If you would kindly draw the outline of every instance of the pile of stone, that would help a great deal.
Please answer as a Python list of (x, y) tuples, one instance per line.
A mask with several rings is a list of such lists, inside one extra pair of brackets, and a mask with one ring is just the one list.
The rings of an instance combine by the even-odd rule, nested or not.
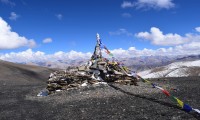
[[(137, 85), (136, 78), (132, 76), (128, 76), (117, 71), (113, 69), (107, 70), (106, 68), (103, 72), (103, 70), (95, 70), (90, 68), (87, 70), (81, 70), (81, 69), (83, 66), (80, 67), (79, 67), (63, 71), (56, 71), (50, 74), (49, 78), (47, 81), (47, 90), (51, 93), (58, 90), (65, 90), (70, 89), (75, 87), (79, 87), (87, 85), (91, 85), (95, 84), (99, 82), (108, 82), (106, 83), (113, 82), (118, 83), (126, 85)], [(87, 68), (86, 65), (85, 68)], [(106, 67), (110, 68), (107, 66), (106, 66)]]
[(68, 71), (64, 70), (66, 71), (56, 71), (53, 73), (51, 73), (49, 78), (47, 82), (47, 88), (49, 91), (50, 92), (58, 90), (64, 90), (76, 87), (80, 87), (81, 85), (88, 84), (92, 84), (98, 82), (97, 80), (94, 80), (90, 77), (92, 76), (87, 75), (77, 71), (76, 72), (74, 71)]
[(91, 85), (100, 82), (106, 82), (108, 83), (113, 82), (122, 84), (127, 85), (137, 85), (137, 76), (126, 67), (122, 65), (118, 62), (114, 60), (110, 61), (102, 56), (101, 49), (101, 43), (100, 38), (98, 33), (97, 36), (97, 43), (95, 47), (95, 50), (90, 60), (85, 64), (77, 67), (71, 68), (61, 71), (56, 71), (53, 73), (51, 73), (47, 82), (47, 88), (48, 94), (49, 94), (55, 91), (61, 90), (65, 90), (90, 84)]

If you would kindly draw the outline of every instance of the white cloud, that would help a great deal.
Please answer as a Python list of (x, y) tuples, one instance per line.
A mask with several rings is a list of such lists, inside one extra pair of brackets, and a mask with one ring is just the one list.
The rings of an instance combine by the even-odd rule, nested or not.
[(71, 50), (73, 51), (67, 52), (66, 53), (61, 51), (55, 53), (53, 56), (57, 58), (55, 59), (59, 58), (64, 60), (65, 58), (65, 60), (68, 59), (72, 60), (77, 59), (86, 59), (90, 58), (92, 54), (90, 52), (86, 53), (79, 52), (75, 51)]
[(200, 27), (196, 27), (195, 30), (198, 32), (200, 32)]
[[(151, 55), (155, 56), (159, 56), (178, 55), (190, 55), (194, 54), (198, 55), (200, 52), (200, 34), (186, 33), (185, 36), (182, 36), (178, 34), (169, 33), (167, 34), (163, 34), (163, 33), (159, 28), (153, 27), (152, 27), (150, 31), (151, 32), (141, 32), (135, 35), (137, 36), (137, 37), (145, 39), (150, 41), (155, 45), (169, 46), (168, 48), (150, 49), (148, 49), (144, 48), (143, 50), (139, 50), (134, 47), (130, 47), (130, 48), (126, 50), (121, 48), (112, 50), (110, 51), (115, 55), (113, 56), (120, 58), (120, 57), (127, 58), (125, 57), (144, 56), (151, 56)], [(127, 31), (124, 29), (118, 30), (120, 31), (109, 33), (112, 35), (118, 35), (125, 34)]]
[(63, 15), (61, 14), (56, 14), (56, 17), (60, 20), (64, 19), (63, 18)]
[[(177, 46), (173, 47), (165, 48), (154, 49), (156, 50), (144, 48), (143, 50), (139, 50), (134, 47), (130, 47), (130, 48), (126, 50), (122, 49), (123, 48), (111, 50), (111, 53), (114, 54), (114, 57), (119, 58), (129, 58), (143, 56), (167, 56), (171, 55), (169, 56), (182, 55), (199, 55), (200, 51), (200, 42), (193, 42), (195, 43), (191, 43)], [(107, 57), (109, 57), (108, 54)]]
[(45, 38), (43, 41), (43, 43), (51, 43), (53, 41), (52, 38)]
[(122, 8), (128, 8), (136, 6), (134, 4), (134, 3), (128, 1), (124, 1), (121, 5)]
[(16, 53), (14, 52), (8, 53), (0, 56), (0, 59), (13, 62), (24, 62), (39, 61), (43, 61), (47, 59), (45, 56), (45, 53), (43, 52), (39, 52), (41, 51), (34, 52), (30, 49), (28, 49), (28, 50)]
[(181, 35), (170, 33), (164, 35), (162, 31), (159, 30), (161, 29), (154, 27), (153, 26), (150, 30), (150, 32), (140, 32), (136, 34), (136, 37), (144, 39), (149, 40), (153, 43), (151, 44), (157, 45), (168, 46), (179, 45), (185, 43), (187, 43), (191, 38), (189, 40), (189, 36), (183, 37)]
[(13, 49), (25, 46), (30, 47), (34, 47), (36, 44), (34, 40), (32, 39), (29, 40), (23, 36), (19, 36), (18, 33), (11, 31), (11, 27), (0, 17), (0, 37), (1, 35), (0, 40), (0, 49)]
[[(140, 50), (135, 47), (131, 47), (127, 49), (122, 49), (122, 48), (111, 50), (110, 51), (114, 56), (116, 58), (129, 58), (141, 56), (158, 56), (179, 55), (194, 55), (194, 54), (198, 55), (200, 52), (200, 36), (199, 34), (195, 34), (189, 33), (187, 34), (183, 37), (177, 34), (167, 33), (169, 34), (164, 34), (158, 28), (152, 27), (150, 32), (141, 32), (137, 34), (137, 36), (151, 41), (160, 45), (166, 45), (171, 44), (176, 46), (171, 46), (163, 48), (153, 49), (149, 49), (145, 48), (141, 50)], [(44, 62), (61, 60), (65, 61), (68, 60), (83, 59), (87, 59), (91, 57), (92, 53), (90, 52), (86, 53), (74, 51), (66, 52), (60, 51), (56, 52), (53, 54), (47, 54), (41, 51), (37, 51), (35, 52), (31, 50), (33, 49), (28, 49), (28, 50), (16, 53), (17, 52), (13, 52), (5, 54), (0, 54), (0, 59), (13, 62)], [(10, 26), (6, 25), (8, 24), (0, 18), (0, 36), (6, 36), (4, 35), (7, 34), (15, 34), (13, 35), (8, 35), (17, 37), (16, 36), (20, 38), (21, 39), (26, 39), (23, 37), (21, 38), (18, 34), (10, 31), (11, 30)], [(115, 32), (111, 32), (112, 35), (134, 35), (130, 33), (125, 29), (119, 29), (119, 30)], [(8, 43), (3, 43), (6, 42), (2, 37), (0, 39), (0, 47), (2, 50), (2, 44), (7, 45), (11, 43), (12, 43), (12, 41)], [(29, 44), (29, 46), (33, 45), (36, 43), (32, 40), (26, 40), (26, 45)], [(109, 58), (111, 57), (104, 52), (103, 51), (103, 56)], [(186, 41), (188, 42), (180, 42), (178, 41), (182, 41), (182, 39)], [(171, 39), (174, 39), (173, 40), (176, 44), (172, 43)], [(11, 37), (6, 37), (9, 38)]]
[(188, 51), (195, 52), (192, 50), (196, 50), (199, 51), (200, 47), (200, 41), (198, 42), (192, 41), (194, 42), (190, 42), (190, 43), (179, 46), (176, 46), (176, 48), (180, 48), (179, 49)]
[[(14, 52), (9, 53), (5, 54), (0, 54), (0, 59), (13, 62), (21, 62), (19, 63), (26, 62), (54, 62), (60, 60), (66, 61), (67, 60), (85, 59), (89, 59), (91, 57), (92, 53), (90, 52), (86, 53), (74, 51), (66, 52), (60, 51), (56, 52), (53, 54), (45, 54), (44, 52), (40, 51), (33, 52), (32, 49), (28, 49), (28, 50), (16, 53)], [(155, 49), (156, 50), (150, 49), (145, 48), (141, 50), (139, 50), (135, 47), (131, 47), (127, 49), (122, 49), (122, 48), (111, 50), (110, 51), (114, 56), (116, 58), (130, 58), (142, 56), (160, 56), (179, 55), (198, 55), (200, 52), (200, 42), (191, 42), (191, 43), (180, 45), (172, 47)], [(111, 58), (110, 56), (106, 54), (105, 50), (102, 50), (103, 54), (103, 56), (107, 58)]]
[(175, 5), (172, 1), (174, 0), (138, 0), (135, 2), (124, 1), (121, 5), (122, 8), (127, 8), (134, 7), (139, 9), (141, 8), (148, 9), (146, 8), (161, 9), (169, 9), (174, 7)]
[(35, 52), (31, 50), (33, 49), (28, 49), (28, 50), (16, 53), (14, 52), (9, 53), (0, 55), (0, 59), (13, 62), (21, 62), (19, 63), (26, 62), (53, 62), (59, 60), (69, 60), (82, 59), (86, 59), (90, 58), (92, 54), (90, 52), (86, 53), (79, 52), (73, 51), (67, 52), (59, 51), (53, 54), (46, 54), (43, 52), (39, 51)]
[(113, 32), (109, 32), (110, 35), (121, 35), (134, 36), (134, 35), (126, 30), (127, 29), (122, 28), (118, 30)]
[(176, 5), (171, 1), (173, 0), (138, 0), (137, 5), (139, 8), (145, 8), (146, 7), (153, 8), (158, 9), (156, 8), (161, 9), (161, 8), (168, 9), (173, 7)]
[(10, 15), (9, 19), (12, 20), (17, 20), (18, 17), (19, 19), (19, 14), (18, 16), (15, 12), (11, 12)]
[[(69, 60), (84, 59), (88, 59), (91, 57), (92, 53), (90, 52), (86, 53), (74, 51), (66, 52), (60, 51), (56, 52), (53, 54), (45, 54), (45, 53), (41, 51), (37, 51), (35, 52), (31, 50), (33, 49), (28, 49), (28, 50), (16, 53), (14, 52), (9, 53), (5, 54), (0, 54), (0, 59), (2, 60), (14, 62), (21, 62), (19, 63), (26, 62), (55, 62), (59, 60), (63, 60), (64, 61)], [(173, 47), (165, 48), (161, 48), (153, 50), (154, 49), (149, 49), (145, 48), (141, 50), (136, 49), (135, 47), (131, 47), (127, 49), (122, 49), (122, 48), (111, 50), (110, 51), (114, 56), (116, 58), (130, 58), (142, 56), (160, 56), (179, 55), (198, 55), (200, 52), (200, 42), (192, 42), (192, 43), (181, 45)], [(104, 52), (104, 49), (103, 52), (103, 56), (107, 58), (112, 58)]]
[(15, 6), (15, 3), (9, 0), (0, 0), (0, 2), (1, 2), (8, 5), (13, 6)]
[(129, 13), (124, 13), (123, 12), (122, 17), (127, 18), (131, 18), (133, 16)]

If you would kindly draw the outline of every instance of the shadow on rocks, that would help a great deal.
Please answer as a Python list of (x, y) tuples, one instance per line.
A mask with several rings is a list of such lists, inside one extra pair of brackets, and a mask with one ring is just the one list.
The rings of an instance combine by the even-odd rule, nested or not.
[[(128, 95), (143, 99), (153, 102), (166, 106), (171, 107), (175, 109), (177, 109), (181, 110), (185, 112), (184, 110), (180, 109), (181, 108), (176, 105), (171, 104), (163, 101), (161, 101), (157, 99), (144, 96), (137, 94), (133, 94), (135, 93), (128, 92), (112, 84), (108, 84), (108, 85), (116, 90)], [(194, 112), (186, 112), (186, 113), (191, 115), (195, 118), (199, 120), (200, 120), (200, 115), (198, 113)]]

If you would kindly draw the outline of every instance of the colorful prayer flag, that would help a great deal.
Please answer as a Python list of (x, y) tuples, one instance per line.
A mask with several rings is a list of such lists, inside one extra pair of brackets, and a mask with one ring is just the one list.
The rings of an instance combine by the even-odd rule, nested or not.
[(156, 86), (156, 84), (152, 83), (151, 83), (154, 89)]
[(161, 91), (167, 96), (170, 96), (170, 93), (168, 91), (164, 90)]
[(183, 108), (184, 104), (182, 101), (175, 97), (175, 98), (177, 102), (179, 107)]
[[(142, 81), (150, 84), (155, 88), (157, 88), (161, 90), (162, 90), (163, 93), (167, 96), (171, 97), (174, 101), (178, 103), (177, 105), (183, 109), (184, 111), (189, 112), (193, 110), (199, 114), (200, 114), (200, 110), (198, 109), (194, 109), (190, 106), (186, 104), (185, 105), (182, 101), (175, 97), (170, 95), (170, 93), (166, 90), (161, 87), (157, 86), (156, 84), (152, 83), (149, 81), (144, 79), (138, 75), (139, 79), (140, 77)], [(178, 89), (174, 89), (172, 90), (176, 90)]]
[[(143, 82), (151, 83), (151, 82), (142, 78)], [(140, 75), (139, 77), (141, 78)]]
[(194, 111), (200, 114), (200, 110), (196, 109), (193, 109)]
[(164, 89), (158, 86), (154, 86), (157, 88), (163, 91), (164, 91)]
[(188, 106), (190, 105), (184, 104), (183, 109), (184, 111), (188, 112), (192, 111), (192, 107)]

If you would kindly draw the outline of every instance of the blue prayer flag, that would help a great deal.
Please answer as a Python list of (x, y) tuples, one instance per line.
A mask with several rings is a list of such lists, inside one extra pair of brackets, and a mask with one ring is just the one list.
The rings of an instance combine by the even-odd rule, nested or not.
[(192, 107), (188, 106), (190, 105), (184, 104), (183, 109), (184, 111), (188, 112), (192, 111)]

